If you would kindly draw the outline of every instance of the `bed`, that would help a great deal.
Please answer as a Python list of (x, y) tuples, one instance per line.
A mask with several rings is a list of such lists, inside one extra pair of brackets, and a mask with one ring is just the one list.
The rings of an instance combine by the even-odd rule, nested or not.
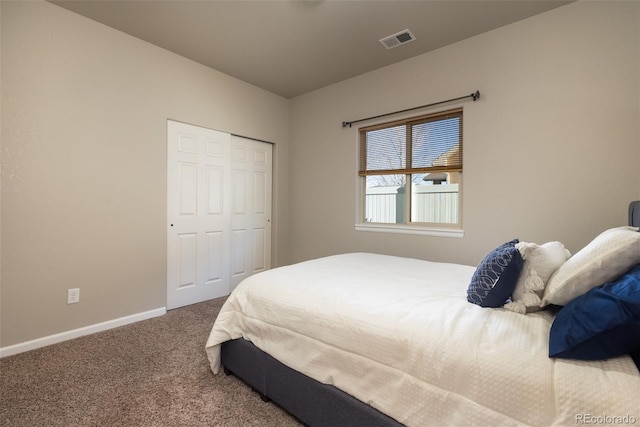
[[(488, 308), (469, 302), (468, 293), (480, 267), (434, 262), (369, 253), (348, 253), (307, 261), (266, 271), (245, 279), (228, 298), (217, 317), (205, 348), (213, 373), (232, 373), (246, 382), (266, 400), (272, 400), (308, 426), (363, 426), (524, 425), (627, 424), (640, 423), (640, 373), (632, 355), (626, 353), (604, 358), (592, 356), (609, 344), (602, 344), (584, 360), (574, 354), (550, 357), (552, 327), (558, 329), (560, 315), (592, 292), (584, 292), (563, 307), (552, 302), (532, 312), (519, 313), (500, 307)], [(614, 283), (631, 276), (640, 262), (640, 243), (636, 243), (637, 228), (615, 228), (632, 246), (626, 265), (616, 266), (621, 272), (592, 290), (638, 289)], [(614, 351), (640, 354), (640, 301), (617, 333), (625, 347)], [(569, 258), (550, 278), (543, 298), (565, 266), (586, 256), (591, 264), (600, 254), (588, 251), (591, 244)], [(629, 210), (630, 226), (640, 224), (640, 206), (633, 203)], [(590, 270), (590, 279), (602, 280)]]

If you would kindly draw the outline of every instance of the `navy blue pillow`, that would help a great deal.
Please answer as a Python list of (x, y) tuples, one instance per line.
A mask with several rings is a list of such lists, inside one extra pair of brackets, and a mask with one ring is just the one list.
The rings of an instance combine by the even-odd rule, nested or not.
[(501, 245), (486, 255), (474, 273), (467, 291), (467, 300), (472, 303), (485, 307), (502, 307), (512, 294), (522, 269), (523, 263), (521, 255), (515, 246), (519, 242), (518, 238)]
[(551, 327), (549, 341), (549, 357), (588, 360), (600, 360), (640, 351), (640, 264), (615, 281), (593, 289), (571, 301), (559, 311)]

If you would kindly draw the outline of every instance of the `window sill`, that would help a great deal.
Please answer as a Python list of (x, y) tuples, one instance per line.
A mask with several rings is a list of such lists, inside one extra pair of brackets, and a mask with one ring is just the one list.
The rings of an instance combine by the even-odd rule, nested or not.
[(390, 224), (376, 224), (369, 223), (365, 224), (356, 224), (355, 227), (356, 231), (364, 231), (390, 233), (403, 234), (418, 235), (433, 236), (438, 237), (461, 238), (464, 236), (464, 230), (455, 228), (436, 228), (413, 226)]

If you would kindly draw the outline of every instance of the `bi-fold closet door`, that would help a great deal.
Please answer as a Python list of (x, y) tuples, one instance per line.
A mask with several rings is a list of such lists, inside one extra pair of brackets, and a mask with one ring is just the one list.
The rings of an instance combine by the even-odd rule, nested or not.
[(232, 291), (242, 279), (250, 275), (270, 268), (271, 250), (272, 145), (222, 132), (168, 120), (167, 125), (168, 169), (167, 210), (168, 227), (167, 238), (167, 308), (171, 309), (226, 295)]

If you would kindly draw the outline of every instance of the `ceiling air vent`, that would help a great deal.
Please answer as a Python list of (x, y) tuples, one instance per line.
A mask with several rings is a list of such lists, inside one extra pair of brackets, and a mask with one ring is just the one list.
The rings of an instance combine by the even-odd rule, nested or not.
[(414, 35), (407, 29), (379, 40), (387, 49), (390, 49), (398, 46), (402, 44), (408, 43), (416, 39)]

